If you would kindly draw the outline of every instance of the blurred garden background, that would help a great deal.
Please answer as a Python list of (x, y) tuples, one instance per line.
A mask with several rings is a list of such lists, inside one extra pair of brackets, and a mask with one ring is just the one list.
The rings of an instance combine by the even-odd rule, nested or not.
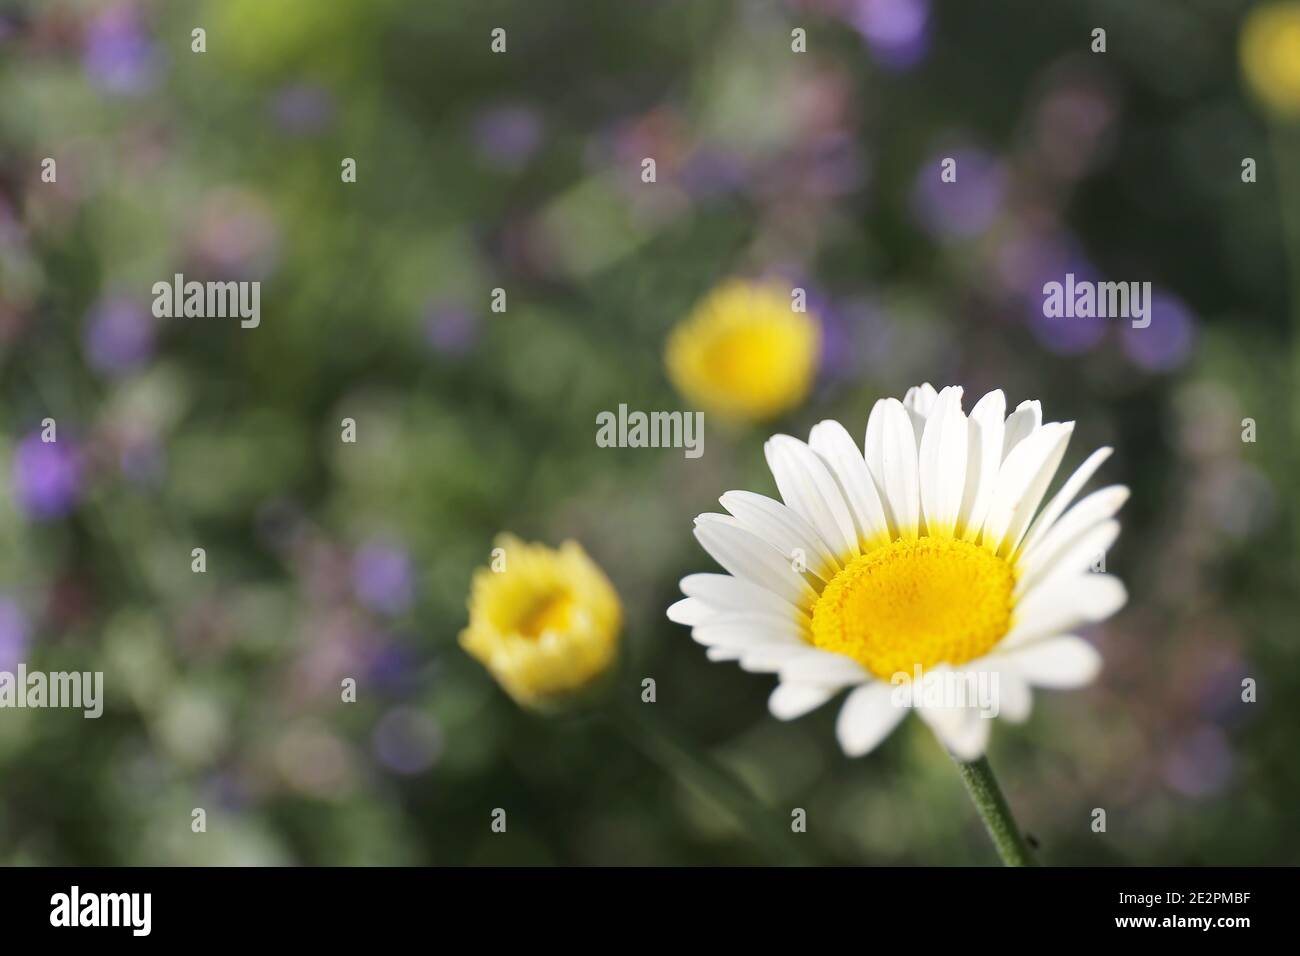
[[(786, 724), (766, 714), (773, 679), (715, 663), (665, 613), (683, 573), (715, 569), (691, 535), (691, 520), (733, 487), (775, 494), (761, 442), (835, 416), (860, 440), (872, 402), (925, 380), (1041, 401), (1047, 419), (1079, 421), (1065, 470), (1101, 443), (1117, 447), (1101, 478), (1134, 489), (1109, 566), (1130, 588), (1129, 607), (1093, 633), (1106, 667), (1088, 690), (1039, 696), (1029, 724), (995, 728), (990, 758), (1045, 862), (1063, 864), (1286, 864), (1300, 860), (1296, 585), (1295, 318), (1300, 308), (1300, 6), (1216, 0), (632, 0), (615, 3), (382, 0), (0, 0), (0, 669), (103, 670), (106, 712), (0, 710), (0, 862), (8, 864), (504, 864), (993, 863), (994, 855), (948, 757), (919, 720), (858, 761), (839, 752), (832, 706)], [(624, 655), (614, 693), (742, 781), (785, 831), (793, 807), (807, 810), (808, 831), (775, 848), (644, 753), (598, 712), (548, 719), (519, 709), (458, 645), (470, 578), (502, 529), (549, 544), (578, 540), (618, 588), (624, 607)], [(823, 335), (815, 390), (774, 422), (728, 426), (706, 417), (704, 453), (596, 446), (599, 411), (689, 409), (664, 372), (665, 339), (704, 294), (735, 275), (805, 286)], [(1155, 284), (1152, 325), (1042, 317), (1042, 283), (1068, 273)], [(154, 319), (151, 286), (176, 274), (262, 282), (260, 328), (225, 319)], [(942, 158), (958, 159), (958, 183), (940, 184)], [(656, 679), (657, 703), (639, 705), (642, 677)], [(508, 833), (491, 833), (492, 809), (508, 810)], [(341, 419), (357, 422), (356, 444), (340, 442)], [(192, 809), (206, 809), (207, 833), (191, 832)], [(1094, 807), (1107, 809), (1107, 833), (1091, 831)], [(340, 702), (345, 677), (357, 679), (357, 702)], [(642, 182), (642, 158), (656, 158), (657, 182)], [(1241, 702), (1243, 679), (1257, 681), (1257, 703)], [(1254, 43), (1242, 32), (1268, 6)]]

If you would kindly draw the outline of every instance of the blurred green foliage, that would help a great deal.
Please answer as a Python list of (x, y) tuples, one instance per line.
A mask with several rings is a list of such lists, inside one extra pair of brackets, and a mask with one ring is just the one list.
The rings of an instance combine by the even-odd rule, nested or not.
[[(1053, 864), (1295, 863), (1296, 768), (1294, 354), (1285, 215), (1300, 216), (1300, 148), (1293, 130), (1270, 128), (1239, 88), (1235, 40), (1245, 2), (1108, 2), (555, 2), (12, 0), (0, 4), (0, 476), (0, 666), (105, 671), (106, 715), (92, 722), (73, 711), (0, 711), (0, 860), (11, 864), (752, 863), (771, 859), (723, 810), (652, 763), (600, 714), (549, 721), (520, 712), (456, 645), (469, 577), (501, 529), (552, 543), (575, 537), (607, 571), (626, 603), (627, 651), (616, 693), (635, 701), (642, 676), (658, 681), (654, 717), (741, 777), (780, 820), (807, 808), (806, 852), (825, 863), (990, 863), (991, 851), (943, 750), (915, 720), (867, 759), (846, 760), (833, 740), (834, 707), (785, 725), (765, 713), (771, 679), (715, 664), (664, 614), (682, 574), (711, 568), (689, 529), (731, 487), (776, 493), (760, 452), (767, 430), (708, 430), (701, 460), (670, 450), (597, 448), (594, 417), (605, 408), (681, 408), (661, 369), (664, 334), (713, 284), (733, 274), (781, 273), (813, 288), (828, 330), (826, 363), (815, 398), (772, 429), (798, 434), (832, 416), (860, 436), (872, 401), (924, 380), (1041, 399), (1048, 418), (1079, 421), (1067, 466), (1102, 442), (1118, 448), (1104, 475), (1134, 489), (1112, 565), (1131, 589), (1130, 607), (1097, 634), (1107, 667), (1088, 691), (1039, 697), (1029, 725), (996, 728), (991, 756), (1014, 808)], [(1037, 257), (1155, 284), (1179, 304), (1144, 340), (1111, 326), (1091, 340), (1065, 342), (1030, 316)], [(262, 280), (262, 323), (151, 319), (149, 287), (174, 275)], [(954, 149), (988, 167), (954, 208), (926, 206), (925, 184)], [(29, 443), (49, 416), (76, 461), (48, 464)], [(1108, 53), (1088, 52), (1094, 25), (1108, 26)], [(490, 834), (494, 807), (509, 810), (509, 835)], [(1108, 809), (1109, 833), (1090, 832), (1091, 808)], [(646, 155), (658, 157), (658, 183), (638, 179)], [(1258, 681), (1259, 703), (1239, 702), (1244, 677)], [(358, 680), (357, 703), (340, 703), (340, 680)], [(790, 52), (792, 28), (808, 30), (808, 53)], [(192, 808), (207, 809), (207, 834), (190, 832)], [(1258, 183), (1240, 181), (1245, 156), (1259, 160)], [(507, 29), (508, 53), (489, 51), (493, 28)], [(41, 182), (42, 158), (57, 158), (57, 183)], [(192, 548), (206, 548), (207, 573), (191, 573)], [(340, 442), (341, 419), (357, 421), (358, 442)], [(192, 28), (206, 29), (207, 53), (190, 52)], [(1240, 441), (1244, 417), (1258, 422), (1258, 442)], [(505, 314), (488, 310), (496, 287), (509, 295)], [(356, 159), (357, 182), (340, 181), (343, 158)]]

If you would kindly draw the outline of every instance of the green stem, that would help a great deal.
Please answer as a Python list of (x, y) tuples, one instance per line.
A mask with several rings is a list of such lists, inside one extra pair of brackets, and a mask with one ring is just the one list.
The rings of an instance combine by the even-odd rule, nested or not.
[(615, 707), (615, 720), (631, 743), (675, 780), (726, 812), (744, 832), (760, 846), (773, 863), (812, 866), (815, 862), (799, 844), (795, 833), (786, 830), (782, 819), (760, 804), (754, 794), (741, 782), (688, 742), (662, 725), (636, 712), (635, 708)]
[(990, 765), (984, 756), (972, 762), (956, 761), (963, 781), (1005, 866), (1036, 866), (1037, 862), (1015, 821)]

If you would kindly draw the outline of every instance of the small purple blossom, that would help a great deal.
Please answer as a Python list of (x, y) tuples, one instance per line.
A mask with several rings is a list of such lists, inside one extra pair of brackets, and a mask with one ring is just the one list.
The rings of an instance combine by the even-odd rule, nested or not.
[(683, 186), (690, 195), (697, 199), (707, 199), (739, 191), (746, 183), (749, 173), (743, 158), (724, 149), (707, 147), (695, 150), (683, 165), (680, 178)]
[(40, 433), (31, 433), (20, 442), (15, 452), (12, 470), (14, 495), (21, 509), (30, 517), (38, 521), (55, 519), (64, 516), (76, 507), (82, 495), (82, 471), (80, 451), (66, 438), (53, 442), (43, 442)]
[(425, 330), (427, 342), (436, 352), (457, 358), (471, 351), (478, 339), (478, 322), (473, 312), (460, 303), (443, 302), (431, 306), (426, 313)]
[(1065, 283), (1067, 274), (1074, 274), (1076, 285), (1098, 282), (1098, 273), (1093, 264), (1062, 242), (1040, 250), (1046, 254), (1034, 259), (1024, 277), (1022, 289), (1029, 326), (1040, 343), (1051, 352), (1067, 356), (1080, 355), (1097, 347), (1106, 336), (1108, 328), (1116, 320), (1098, 317), (1059, 316), (1054, 318), (1046, 315), (1046, 287), (1050, 282)]
[(421, 664), (407, 644), (389, 640), (374, 650), (368, 661), (367, 670), (369, 681), (383, 692), (396, 695), (408, 694), (417, 686), (420, 676)]
[(1189, 308), (1180, 299), (1170, 294), (1155, 291), (1148, 306), (1150, 323), (1146, 328), (1133, 327), (1131, 322), (1126, 322), (1121, 332), (1121, 345), (1128, 358), (1141, 368), (1151, 372), (1168, 372), (1184, 364), (1194, 347), (1195, 321)]
[(896, 344), (897, 336), (894, 324), (884, 307), (875, 299), (863, 298), (845, 303), (839, 311), (839, 318), (849, 330), (849, 339), (855, 358), (847, 364), (854, 368), (858, 362), (865, 369), (880, 370), (887, 369), (896, 356)]
[(0, 596), (0, 670), (13, 671), (17, 664), (25, 658), (30, 639), (29, 624), (26, 616), (15, 600)]
[(436, 764), (444, 749), (444, 734), (434, 718), (414, 708), (400, 707), (388, 711), (379, 721), (373, 734), (373, 747), (376, 757), (383, 766), (401, 775), (415, 775), (423, 772)]
[(102, 11), (90, 21), (83, 39), (83, 65), (91, 81), (104, 92), (116, 95), (140, 94), (154, 86), (161, 70), (161, 60), (158, 50), (147, 34), (136, 6), (130, 3), (117, 3)]
[[(1006, 190), (1006, 172), (1001, 162), (991, 154), (979, 148), (966, 147), (931, 156), (920, 169), (913, 190), (912, 204), (915, 215), (924, 229), (935, 237), (969, 237), (983, 233), (991, 226), (1002, 209)], [(955, 161), (956, 181), (948, 182), (942, 178), (943, 163), (948, 157)]]
[(473, 125), (473, 138), (477, 148), (484, 159), (492, 164), (505, 169), (518, 169), (526, 164), (541, 144), (543, 133), (543, 121), (537, 110), (525, 106), (509, 105), (489, 109), (478, 116)]
[(352, 564), (352, 580), (358, 598), (371, 609), (388, 614), (398, 614), (407, 609), (413, 600), (414, 588), (412, 563), (406, 551), (387, 543), (373, 542), (362, 547), (354, 557)]
[(930, 10), (929, 0), (850, 0), (847, 20), (863, 37), (879, 62), (890, 69), (905, 70), (917, 65), (925, 56), (929, 48), (928, 25)]
[(145, 306), (133, 300), (119, 298), (106, 300), (97, 305), (90, 315), (84, 334), (84, 346), (89, 363), (97, 370), (107, 375), (119, 375), (137, 368), (147, 362), (154, 352), (155, 328), (151, 314)]
[(866, 178), (866, 159), (858, 142), (851, 134), (833, 130), (817, 136), (810, 144), (804, 160), (806, 166), (800, 177), (804, 188), (815, 195), (833, 197), (851, 193), (861, 188)]
[(306, 83), (297, 83), (282, 88), (273, 95), (270, 106), (271, 114), (281, 129), (288, 133), (305, 136), (317, 135), (327, 130), (333, 123), (336, 113), (336, 103), (329, 91), (317, 85)]
[(120, 449), (118, 463), (123, 476), (135, 484), (149, 488), (155, 488), (161, 485), (166, 473), (166, 457), (163, 447), (152, 437), (131, 439)]
[(1226, 736), (1219, 727), (1209, 724), (1204, 724), (1174, 744), (1164, 759), (1164, 779), (1170, 787), (1183, 795), (1194, 798), (1210, 796), (1222, 790), (1230, 782), (1234, 765), (1232, 750)]

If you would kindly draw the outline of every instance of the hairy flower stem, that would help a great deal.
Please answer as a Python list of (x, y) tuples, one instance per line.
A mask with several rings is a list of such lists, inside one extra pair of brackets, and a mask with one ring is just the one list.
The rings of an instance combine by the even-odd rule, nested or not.
[(1037, 862), (1015, 821), (990, 765), (984, 756), (972, 762), (956, 761), (963, 782), (981, 817), (1003, 863), (1007, 866), (1036, 866)]

